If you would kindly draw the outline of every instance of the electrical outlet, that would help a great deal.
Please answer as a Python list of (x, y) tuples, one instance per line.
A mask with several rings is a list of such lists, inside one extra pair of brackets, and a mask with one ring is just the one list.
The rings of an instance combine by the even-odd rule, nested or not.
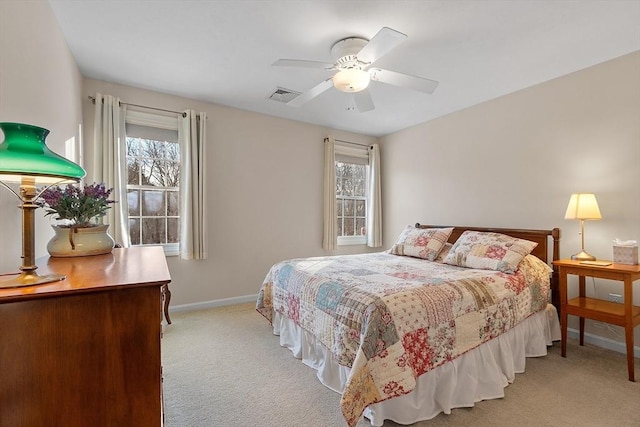
[(622, 303), (622, 295), (613, 293), (609, 293), (608, 295), (609, 297), (609, 301), (615, 302), (618, 303)]

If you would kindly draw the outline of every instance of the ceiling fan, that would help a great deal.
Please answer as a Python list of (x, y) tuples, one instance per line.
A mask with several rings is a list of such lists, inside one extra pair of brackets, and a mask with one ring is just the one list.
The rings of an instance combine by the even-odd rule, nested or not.
[(295, 67), (324, 69), (328, 71), (337, 70), (335, 74), (287, 103), (291, 106), (300, 106), (321, 94), (332, 87), (344, 92), (353, 93), (356, 106), (360, 112), (372, 111), (375, 107), (372, 98), (367, 88), (371, 80), (392, 85), (408, 88), (428, 94), (432, 94), (438, 85), (438, 81), (378, 68), (369, 68), (373, 63), (386, 54), (406, 39), (407, 35), (387, 27), (383, 27), (370, 41), (360, 37), (350, 37), (339, 40), (331, 47), (331, 54), (336, 60), (335, 64), (316, 61), (285, 59), (276, 60), (272, 65)]

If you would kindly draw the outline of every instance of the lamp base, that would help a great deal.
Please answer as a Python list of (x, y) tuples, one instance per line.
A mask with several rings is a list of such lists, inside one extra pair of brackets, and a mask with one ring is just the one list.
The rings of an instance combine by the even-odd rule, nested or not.
[(571, 256), (572, 261), (573, 260), (584, 261), (595, 261), (596, 257), (589, 254), (583, 250), (583, 251), (580, 252)]
[(47, 275), (41, 276), (32, 271), (30, 272), (23, 272), (17, 277), (8, 280), (4, 280), (0, 281), (0, 289), (5, 288), (13, 288), (39, 285), (63, 280), (67, 277), (63, 275)]

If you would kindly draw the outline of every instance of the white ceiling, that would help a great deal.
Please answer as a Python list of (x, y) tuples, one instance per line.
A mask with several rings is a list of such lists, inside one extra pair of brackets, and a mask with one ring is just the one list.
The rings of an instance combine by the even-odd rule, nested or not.
[[(215, 0), (203, 1), (157, 0), (101, 1), (49, 0), (64, 35), (83, 75), (88, 77), (369, 135), (381, 136), (605, 61), (640, 49), (640, 0), (589, 1), (585, 0), (420, 1), (416, 0), (375, 1), (345, 0)], [(271, 66), (279, 58), (334, 62), (329, 51), (334, 42), (351, 35), (370, 39), (384, 25), (409, 35), (407, 40), (376, 62), (375, 66), (439, 81), (440, 85), (432, 96), (372, 81), (369, 88), (377, 109), (364, 113), (346, 110), (353, 105), (352, 95), (331, 89), (298, 109), (267, 99), (278, 86), (304, 92), (333, 74), (323, 70)]]

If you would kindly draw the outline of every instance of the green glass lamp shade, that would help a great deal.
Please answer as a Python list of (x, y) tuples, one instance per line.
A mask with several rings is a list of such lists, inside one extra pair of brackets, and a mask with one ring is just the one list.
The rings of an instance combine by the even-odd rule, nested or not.
[[(22, 261), (21, 272), (17, 277), (0, 281), (0, 289), (43, 284), (62, 280), (66, 277), (58, 274), (41, 276), (36, 273), (35, 254), (35, 219), (34, 212), (39, 206), (36, 202), (39, 195), (36, 189), (37, 184), (49, 185), (58, 183), (79, 181), (85, 174), (83, 168), (48, 149), (45, 143), (45, 138), (49, 134), (48, 130), (36, 126), (24, 124), (2, 122), (0, 126), (0, 130), (4, 133), (4, 140), (0, 145), (0, 183), (12, 192), (21, 200), (22, 220)], [(20, 182), (20, 193), (14, 191), (4, 182)]]
[(86, 175), (84, 169), (75, 163), (51, 151), (45, 144), (45, 139), (49, 133), (49, 130), (36, 126), (26, 124), (2, 122), (0, 126), (0, 130), (4, 133), (4, 140), (0, 145), (0, 180), (18, 182), (26, 176), (33, 178), (37, 184), (56, 183), (66, 181), (78, 181)]

